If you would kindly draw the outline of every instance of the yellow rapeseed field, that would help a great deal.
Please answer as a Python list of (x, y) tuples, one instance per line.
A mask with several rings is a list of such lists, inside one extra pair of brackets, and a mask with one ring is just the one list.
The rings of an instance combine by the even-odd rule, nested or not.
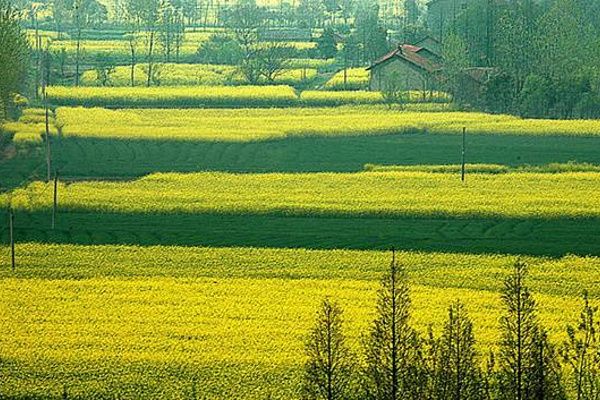
[[(428, 112), (391, 110), (383, 106), (347, 106), (334, 108), (304, 108), (223, 110), (219, 109), (133, 109), (110, 110), (99, 108), (90, 109), (61, 107), (57, 111), (57, 119), (65, 135), (74, 136), (112, 138), (143, 138), (155, 140), (187, 140), (244, 141), (281, 138), (291, 136), (331, 136), (395, 134), (408, 132), (439, 133), (461, 133), (464, 126), (470, 133), (512, 135), (540, 135), (595, 136), (600, 134), (600, 120), (573, 121), (531, 120), (510, 116), (468, 112)], [(128, 88), (52, 88), (51, 96), (70, 98), (69, 102), (95, 102), (96, 96), (103, 102), (102, 97), (116, 96), (115, 102), (143, 102), (138, 96), (163, 96), (169, 101), (184, 102), (186, 98), (197, 96), (199, 103), (205, 95), (210, 102), (213, 97), (224, 96), (219, 102), (260, 101), (260, 95), (272, 96), (274, 102), (295, 102), (295, 96), (292, 90), (263, 87), (218, 87), (214, 88), (156, 88), (132, 90)]]
[[(211, 86), (248, 84), (246, 80), (236, 67), (220, 65), (163, 63), (154, 67), (160, 71), (160, 86)], [(305, 80), (314, 78), (317, 73), (316, 69), (308, 68), (291, 68), (284, 71), (275, 78), (274, 84), (297, 84)], [(117, 66), (110, 76), (110, 86), (131, 86), (131, 66)], [(147, 81), (147, 64), (138, 64), (135, 69), (135, 86), (144, 86)], [(82, 76), (82, 84), (88, 86), (99, 86), (96, 70), (88, 70)]]
[[(195, 381), (200, 394), (210, 399), (225, 398), (263, 399), (267, 395), (279, 399), (296, 397), (304, 354), (302, 346), (318, 303), (326, 296), (335, 297), (345, 309), (346, 328), (354, 349), (373, 316), (375, 293), (380, 275), (388, 267), (390, 254), (383, 252), (286, 250), (239, 248), (199, 248), (18, 244), (20, 266), (13, 275), (4, 267), (0, 273), (0, 322), (0, 345), (3, 361), (0, 389), (4, 394), (60, 394), (65, 386), (71, 395), (117, 393), (123, 398), (187, 398)], [(462, 299), (475, 323), (475, 334), (482, 352), (495, 345), (498, 339), (498, 319), (501, 313), (499, 288), (516, 257), (458, 254), (399, 253), (398, 259), (408, 270), (412, 285), (414, 324), (424, 334), (430, 324), (439, 333), (448, 305), (457, 298)], [(565, 324), (576, 322), (581, 290), (588, 287), (594, 299), (599, 294), (600, 259), (569, 256), (561, 259), (527, 258), (532, 268), (529, 282), (540, 305), (541, 320), (550, 328), (552, 340), (563, 340)], [(0, 247), (0, 254), (7, 255), (7, 247)]]
[[(552, 174), (518, 172), (502, 174), (469, 174), (466, 184), (461, 184), (459, 174), (403, 171), (391, 172), (284, 174), (234, 174), (228, 173), (154, 174), (132, 182), (81, 182), (60, 186), (62, 210), (87, 210), (105, 212), (144, 213), (200, 213), (204, 212), (303, 215), (414, 215), (470, 217), (525, 217), (530, 218), (579, 217), (600, 217), (600, 172), (572, 172)], [(35, 211), (50, 209), (52, 203), (52, 191), (49, 183), (36, 182), (3, 196), (0, 200), (22, 210)]]

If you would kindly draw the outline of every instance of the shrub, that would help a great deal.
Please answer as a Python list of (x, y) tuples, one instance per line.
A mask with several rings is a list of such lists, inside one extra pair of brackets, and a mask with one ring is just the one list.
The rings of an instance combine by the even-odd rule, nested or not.
[(209, 38), (209, 40), (201, 44), (198, 50), (197, 57), (199, 62), (206, 64), (216, 64), (237, 65), (242, 61), (243, 55), (243, 51), (239, 43), (230, 36), (223, 34), (215, 34)]

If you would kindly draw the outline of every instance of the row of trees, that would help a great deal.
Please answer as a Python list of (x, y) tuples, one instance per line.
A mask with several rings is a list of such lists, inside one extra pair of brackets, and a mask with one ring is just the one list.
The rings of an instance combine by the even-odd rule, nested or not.
[(524, 400), (558, 399), (597, 400), (600, 396), (600, 342), (597, 336), (600, 326), (596, 318), (597, 308), (591, 306), (586, 295), (579, 322), (576, 326), (567, 328), (567, 340), (559, 347), (549, 341), (547, 329), (539, 321), (536, 304), (526, 284), (527, 268), (525, 263), (517, 261), (511, 274), (505, 281), (502, 296), (504, 312), (500, 319), (501, 337), (496, 350), (484, 358), (477, 350), (473, 324), (462, 302), (456, 301), (449, 307), (446, 321), (440, 336), (435, 338), (430, 329), (426, 338), (419, 335), (412, 325), (410, 292), (405, 270), (393, 260), (389, 270), (384, 276), (377, 296), (376, 317), (362, 343), (362, 361), (353, 351), (344, 332), (343, 311), (337, 302), (327, 299), (323, 301), (306, 344), (307, 359), (304, 376), (304, 397), (308, 399), (349, 399), (353, 398), (391, 400), (419, 399), (460, 400), (481, 399)]
[[(350, 26), (357, 13), (357, 9), (363, 4), (378, 5), (383, 22), (388, 29), (397, 30), (408, 24), (414, 24), (422, 18), (424, 9), (419, 4), (417, 0), (303, 0), (283, 0), (265, 7), (261, 7), (261, 13), (269, 26), (308, 28), (323, 28), (327, 26)], [(233, 2), (218, 0), (171, 0), (173, 6), (181, 11), (186, 26), (223, 26), (230, 10), (237, 5), (237, 1)], [(30, 9), (32, 28), (39, 10), (51, 11), (57, 31), (62, 32), (74, 24), (71, 17), (72, 3), (76, 0), (43, 0), (39, 1), (25, 0), (15, 0), (14, 3), (21, 9)], [(122, 4), (128, 0), (117, 0), (114, 8), (108, 9), (105, 4), (96, 0), (84, 0), (88, 23), (88, 27), (99, 27), (109, 22), (115, 24), (126, 22), (121, 13)]]
[[(445, 40), (452, 36), (459, 39), (464, 50), (462, 62), (468, 66), (485, 66), (497, 68), (497, 74), (487, 87), (488, 92), (485, 106), (491, 111), (519, 113), (529, 117), (548, 117), (565, 118), (600, 117), (600, 75), (596, 69), (600, 59), (600, 2), (593, 0), (522, 0), (508, 1), (472, 0), (465, 11), (459, 15), (450, 28)], [(451, 38), (448, 42), (456, 44), (456, 40)]]
[(16, 10), (8, 0), (0, 0), (0, 108), (0, 121), (8, 118), (13, 109), (16, 94), (22, 91), (27, 80), (27, 75), (29, 68), (29, 47), (27, 39), (19, 24), (19, 16)]

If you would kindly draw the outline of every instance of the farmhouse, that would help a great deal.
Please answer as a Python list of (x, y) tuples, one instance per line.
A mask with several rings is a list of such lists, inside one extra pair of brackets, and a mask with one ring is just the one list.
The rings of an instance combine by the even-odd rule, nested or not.
[(433, 90), (438, 76), (442, 66), (441, 61), (441, 57), (429, 48), (422, 46), (403, 44), (374, 62), (371, 66), (366, 69), (370, 71), (370, 81), (369, 85), (371, 90), (383, 90), (391, 84), (396, 85), (400, 79), (401, 86), (406, 90), (413, 90), (424, 91)]
[[(426, 38), (412, 45), (406, 44), (400, 45), (394, 50), (383, 56), (367, 69), (370, 73), (370, 90), (376, 91), (399, 86), (405, 90), (426, 91), (438, 90), (446, 84), (448, 77), (444, 74), (443, 61), (438, 50), (442, 46), (435, 38)], [(498, 71), (494, 68), (482, 67), (473, 67), (461, 70), (458, 87), (454, 95), (456, 100), (462, 103), (474, 105), (480, 105), (485, 95), (485, 88), (490, 78)]]

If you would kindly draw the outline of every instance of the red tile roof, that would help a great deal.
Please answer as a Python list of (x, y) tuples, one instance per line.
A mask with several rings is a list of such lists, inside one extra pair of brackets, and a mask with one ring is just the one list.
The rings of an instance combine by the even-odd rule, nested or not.
[(430, 60), (418, 54), (423, 48), (416, 46), (405, 44), (390, 52), (374, 62), (371, 66), (367, 68), (369, 70), (379, 65), (395, 58), (398, 58), (407, 62), (430, 73), (432, 73), (441, 69), (441, 65)]

